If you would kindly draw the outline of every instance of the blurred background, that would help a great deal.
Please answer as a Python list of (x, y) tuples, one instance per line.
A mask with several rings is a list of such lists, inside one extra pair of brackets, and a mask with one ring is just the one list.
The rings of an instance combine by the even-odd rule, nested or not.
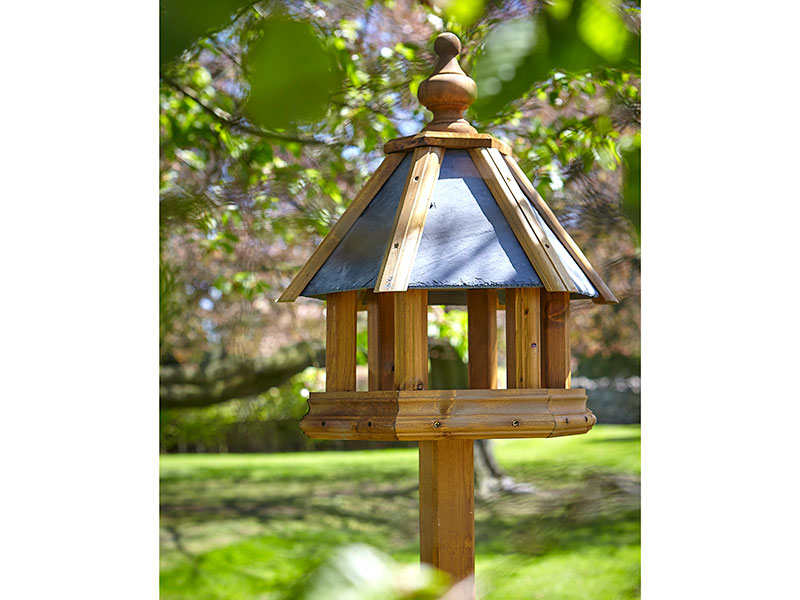
[[(476, 449), (476, 572), (480, 598), (639, 598), (640, 196), (640, 3), (609, 0), (502, 1), (476, 0), (429, 1), (243, 2), (232, 0), (161, 0), (160, 5), (160, 308), (161, 596), (169, 598), (440, 598), (450, 585), (434, 573), (418, 570), (417, 459), (415, 445), (307, 440), (298, 427), (309, 391), (324, 390), (324, 302), (301, 298), (289, 305), (274, 302), (380, 161), (385, 141), (420, 131), (429, 116), (416, 100), (417, 86), (433, 69), (432, 41), (440, 31), (454, 31), (462, 40), (461, 66), (477, 81), (479, 97), (466, 116), (479, 129), (510, 143), (521, 166), (621, 302), (611, 306), (572, 302), (573, 386), (586, 388), (599, 424), (587, 435), (549, 440), (512, 440), (482, 443)], [(430, 307), (431, 388), (466, 388), (466, 313), (456, 307)], [(366, 318), (359, 322), (359, 389), (366, 389)], [(499, 315), (500, 384), (505, 387), (503, 314)]]

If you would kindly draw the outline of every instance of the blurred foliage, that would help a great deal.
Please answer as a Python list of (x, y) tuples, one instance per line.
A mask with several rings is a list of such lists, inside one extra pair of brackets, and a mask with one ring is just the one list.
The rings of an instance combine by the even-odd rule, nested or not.
[(500, 23), (487, 34), (483, 48), (476, 61), (473, 75), (478, 85), (479, 96), (471, 109), (482, 119), (500, 113), (511, 103), (527, 93), (533, 83), (546, 80), (552, 72), (579, 73), (596, 67), (624, 65), (629, 69), (638, 69), (639, 57), (639, 37), (629, 30), (617, 0), (556, 0), (533, 15)]
[(179, 57), (181, 53), (200, 38), (212, 31), (222, 29), (230, 20), (231, 14), (237, 9), (247, 4), (244, 0), (160, 0), (160, 38), (159, 42), (160, 54), (160, 60), (162, 67)]
[(327, 51), (308, 24), (282, 19), (269, 19), (263, 24), (261, 37), (253, 46), (247, 56), (244, 68), (251, 86), (250, 93), (245, 110), (254, 120), (267, 127), (284, 127), (296, 122), (315, 121), (324, 116), (332, 95), (337, 91), (341, 82), (341, 75), (332, 54)]
[(456, 352), (459, 358), (465, 363), (468, 359), (468, 343), (467, 334), (468, 314), (466, 310), (460, 309), (453, 309), (447, 310), (441, 306), (432, 306), (429, 311), (428, 320), (428, 337), (433, 339), (446, 341)]
[[(362, 543), (385, 550), (399, 565), (418, 563), (418, 457), (415, 448), (359, 452), (324, 452), (262, 455), (166, 455), (161, 457), (160, 503), (161, 507), (160, 597), (165, 600), (192, 598), (240, 599), (245, 598), (299, 599), (320, 581), (314, 572), (323, 565), (340, 564), (340, 548)], [(609, 599), (627, 600), (639, 597), (640, 538), (640, 428), (636, 426), (597, 426), (587, 435), (538, 440), (496, 440), (495, 453), (500, 466), (540, 491), (532, 496), (506, 494), (475, 503), (476, 570), (479, 598), (486, 600), (522, 600), (537, 596), (562, 600)], [(346, 564), (344, 573), (358, 572), (349, 582), (331, 573), (329, 599), (361, 597), (334, 593), (365, 577), (364, 569)], [(368, 578), (386, 574), (390, 587), (403, 567), (391, 564), (389, 569), (378, 567), (365, 574)]]
[(295, 425), (307, 411), (306, 400), (310, 391), (324, 388), (324, 370), (313, 367), (309, 368), (292, 378), (288, 384), (272, 388), (254, 398), (241, 399), (190, 410), (180, 409), (163, 409), (160, 414), (160, 448), (164, 451), (188, 450), (187, 443), (191, 444), (193, 450), (201, 449), (218, 452), (228, 450), (228, 437), (232, 432), (268, 421), (290, 421)]
[(426, 564), (399, 564), (389, 556), (365, 544), (353, 544), (339, 549), (315, 571), (301, 597), (305, 600), (325, 600), (329, 599), (354, 600), (435, 600), (442, 597), (448, 588), (446, 575), (437, 572)]
[[(161, 1), (160, 170), (160, 334), (162, 362), (196, 363), (213, 353), (250, 357), (270, 355), (276, 348), (324, 336), (323, 304), (302, 298), (294, 305), (278, 305), (274, 301), (374, 170), (386, 140), (420, 131), (427, 114), (415, 99), (416, 88), (433, 66), (432, 41), (441, 30), (459, 33), (463, 42), (462, 65), (477, 79), (480, 97), (470, 115), (478, 128), (510, 142), (524, 170), (622, 302), (612, 307), (574, 302), (573, 346), (577, 357), (638, 356), (639, 287), (638, 212), (641, 78), (638, 63), (638, 3), (600, 0), (559, 0), (553, 3), (462, 0), (431, 2), (352, 0), (336, 3), (292, 1), (220, 2)], [(434, 312), (431, 334), (451, 341), (463, 359), (466, 354), (464, 311)], [(364, 331), (359, 336), (359, 364), (366, 364)]]

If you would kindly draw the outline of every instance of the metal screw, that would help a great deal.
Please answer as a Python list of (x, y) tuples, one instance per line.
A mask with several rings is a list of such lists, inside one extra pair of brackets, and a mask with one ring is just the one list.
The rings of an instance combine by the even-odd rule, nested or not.
[(439, 428), (441, 427), (441, 423), (439, 421), (435, 421), (433, 424), (434, 429), (435, 428)]
[(399, 243), (395, 243), (393, 247), (395, 248), (399, 248)]
[(419, 176), (415, 176), (414, 179), (414, 181), (418, 181), (419, 180)]
[(423, 382), (419, 382), (416, 387), (417, 390), (420, 390), (424, 389), (424, 384)]
[(532, 343), (531, 346), (531, 348), (536, 348), (537, 346), (537, 344), (536, 343)]
[(519, 421), (515, 419), (515, 420), (512, 421), (512, 426), (517, 427), (518, 427), (520, 423)]

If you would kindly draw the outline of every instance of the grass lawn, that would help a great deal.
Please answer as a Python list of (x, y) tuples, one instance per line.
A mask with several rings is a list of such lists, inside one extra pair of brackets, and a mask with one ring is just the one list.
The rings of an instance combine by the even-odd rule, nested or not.
[[(293, 598), (309, 573), (340, 546), (359, 542), (375, 546), (403, 563), (418, 561), (417, 452), (413, 448), (369, 451), (255, 455), (166, 455), (161, 457), (161, 598), (166, 599), (250, 599)], [(480, 599), (613, 600), (639, 598), (640, 536), (640, 427), (599, 425), (586, 435), (549, 439), (495, 441), (497, 461), (515, 479), (533, 484), (537, 491), (528, 495), (504, 495), (489, 501), (476, 501), (476, 573)]]

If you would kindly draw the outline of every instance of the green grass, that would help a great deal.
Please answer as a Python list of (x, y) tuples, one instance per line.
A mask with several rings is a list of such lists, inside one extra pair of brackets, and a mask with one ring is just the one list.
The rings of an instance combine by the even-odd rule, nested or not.
[[(417, 452), (413, 448), (376, 451), (257, 455), (173, 455), (161, 457), (161, 597), (165, 599), (261, 599), (294, 597), (311, 572), (340, 546), (359, 542), (375, 546), (399, 561), (412, 563), (418, 560)], [(533, 484), (537, 492), (529, 495), (507, 495), (476, 503), (476, 569), (479, 597), (487, 600), (524, 598), (613, 600), (639, 597), (640, 531), (639, 516), (640, 430), (638, 426), (597, 426), (587, 435), (540, 440), (508, 440), (495, 442), (497, 461), (515, 479)]]

